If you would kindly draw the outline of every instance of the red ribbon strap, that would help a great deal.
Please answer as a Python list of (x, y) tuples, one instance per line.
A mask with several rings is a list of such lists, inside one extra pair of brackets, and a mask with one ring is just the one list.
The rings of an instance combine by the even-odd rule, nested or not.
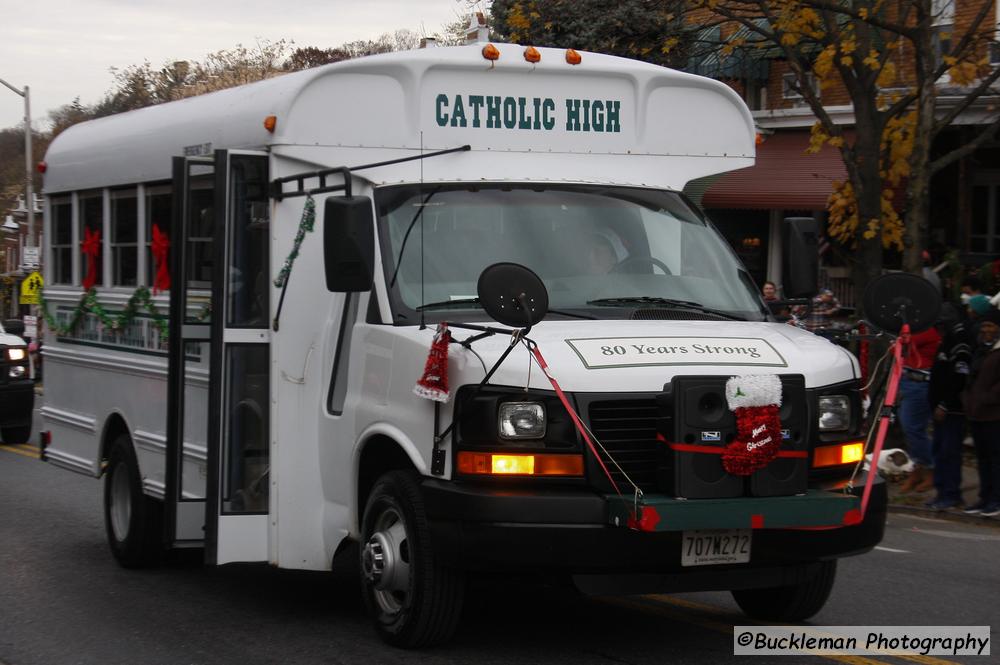
[(95, 284), (97, 280), (97, 259), (100, 253), (101, 241), (100, 242), (101, 230), (91, 231), (89, 227), (84, 227), (84, 239), (81, 243), (81, 250), (84, 255), (88, 257), (88, 268), (87, 273), (82, 282), (83, 288), (89, 291)]
[(153, 289), (154, 294), (162, 291), (166, 291), (170, 289), (171, 281), (168, 262), (168, 252), (170, 244), (167, 234), (161, 230), (155, 222), (152, 226), (152, 239), (151, 248), (156, 272), (154, 280)]

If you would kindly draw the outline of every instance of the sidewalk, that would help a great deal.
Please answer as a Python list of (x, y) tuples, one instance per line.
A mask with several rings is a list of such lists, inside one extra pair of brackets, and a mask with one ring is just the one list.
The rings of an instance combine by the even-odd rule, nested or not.
[[(938, 511), (927, 508), (924, 504), (935, 497), (936, 493), (933, 489), (926, 492), (913, 492), (904, 494), (899, 490), (905, 475), (898, 478), (886, 479), (889, 491), (889, 511), (912, 514), (966, 523), (1000, 527), (1000, 516), (988, 517), (964, 514), (961, 509), (953, 509)], [(974, 454), (967, 450), (963, 461), (961, 489), (965, 506), (970, 506), (978, 501), (979, 481)]]

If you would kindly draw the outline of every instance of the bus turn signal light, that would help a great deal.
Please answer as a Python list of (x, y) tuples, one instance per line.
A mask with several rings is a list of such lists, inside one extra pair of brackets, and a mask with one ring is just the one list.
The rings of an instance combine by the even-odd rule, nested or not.
[(478, 475), (555, 476), (583, 476), (583, 455), (559, 454), (509, 454), (472, 452), (464, 451), (458, 454), (457, 469), (461, 474)]
[(852, 442), (842, 444), (826, 446), (821, 446), (814, 449), (812, 467), (820, 467), (835, 466), (856, 463), (862, 459), (864, 454), (864, 442)]

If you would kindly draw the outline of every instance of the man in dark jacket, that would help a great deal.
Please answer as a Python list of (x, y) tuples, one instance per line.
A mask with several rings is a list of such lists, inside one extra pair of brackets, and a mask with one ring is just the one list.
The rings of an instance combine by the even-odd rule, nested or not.
[(933, 480), (937, 496), (926, 504), (930, 509), (941, 510), (962, 507), (961, 482), (962, 449), (965, 424), (965, 418), (961, 397), (970, 369), (973, 342), (959, 309), (950, 303), (944, 303), (937, 325), (942, 339), (930, 373), (928, 400), (933, 413), (934, 427), (932, 448), (934, 459)]
[(965, 510), (966, 513), (988, 516), (1000, 515), (1000, 310), (993, 308), (980, 318), (977, 346), (974, 352), (970, 373), (963, 396), (963, 403), (975, 445), (980, 482), (979, 502)]

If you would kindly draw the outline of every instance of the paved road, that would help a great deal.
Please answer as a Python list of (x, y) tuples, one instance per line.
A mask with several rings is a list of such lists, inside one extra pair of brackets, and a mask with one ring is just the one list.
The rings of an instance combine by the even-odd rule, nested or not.
[[(202, 567), (195, 561), (178, 561), (150, 571), (125, 571), (113, 563), (104, 540), (99, 482), (40, 463), (29, 446), (0, 446), (0, 665), (117, 665), (379, 663), (473, 663), (641, 664), (738, 662), (732, 654), (732, 625), (747, 624), (727, 594), (711, 593), (623, 598), (586, 598), (563, 588), (540, 586), (530, 581), (488, 580), (478, 584), (454, 644), (422, 652), (402, 652), (386, 647), (376, 639), (363, 615), (356, 582), (351, 576), (274, 570), (260, 566)], [(1000, 625), (1000, 529), (990, 525), (974, 526), (893, 515), (881, 550), (841, 562), (839, 581), (826, 608), (813, 621), (817, 624), (895, 625)], [(988, 662), (989, 658), (793, 657), (754, 657), (753, 665), (830, 662), (850, 664)]]

